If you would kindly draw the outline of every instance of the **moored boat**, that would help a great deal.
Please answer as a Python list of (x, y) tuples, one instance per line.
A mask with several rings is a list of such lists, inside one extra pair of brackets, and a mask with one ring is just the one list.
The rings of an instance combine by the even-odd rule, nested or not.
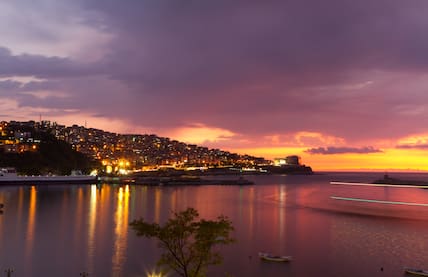
[(419, 269), (406, 267), (405, 269), (404, 267), (404, 271), (408, 274), (414, 275), (417, 276), (428, 276), (428, 271), (426, 270)]
[(290, 256), (284, 256), (274, 255), (267, 253), (263, 252), (259, 252), (259, 257), (263, 260), (269, 261), (282, 262), (286, 262), (291, 261), (292, 257)]
[(54, 175), (32, 176), (19, 176), (14, 168), (9, 167), (7, 168), (0, 168), (0, 185), (4, 185), (37, 184), (93, 184), (97, 183), (98, 177), (90, 175), (84, 175), (79, 171), (73, 171), (71, 175)]

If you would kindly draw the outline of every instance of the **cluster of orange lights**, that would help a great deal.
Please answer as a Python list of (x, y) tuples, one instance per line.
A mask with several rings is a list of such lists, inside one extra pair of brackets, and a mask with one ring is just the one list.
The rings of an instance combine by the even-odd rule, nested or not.
[(107, 174), (116, 173), (124, 175), (127, 174), (130, 168), (130, 164), (131, 164), (128, 160), (124, 159), (114, 160), (108, 160), (104, 159), (103, 161), (102, 159), (102, 164), (105, 168)]

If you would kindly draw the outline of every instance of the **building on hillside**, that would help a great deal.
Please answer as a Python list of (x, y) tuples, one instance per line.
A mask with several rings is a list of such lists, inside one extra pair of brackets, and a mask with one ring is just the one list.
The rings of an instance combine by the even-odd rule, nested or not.
[(295, 155), (291, 155), (284, 158), (275, 158), (274, 161), (274, 165), (277, 166), (299, 166), (301, 165), (300, 160), (301, 162), (301, 158), (299, 156)]

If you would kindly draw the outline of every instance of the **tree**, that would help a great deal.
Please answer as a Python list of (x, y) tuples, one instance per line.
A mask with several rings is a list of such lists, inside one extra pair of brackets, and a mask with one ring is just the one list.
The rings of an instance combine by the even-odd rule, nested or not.
[(226, 217), (222, 215), (215, 220), (197, 220), (199, 215), (196, 209), (192, 208), (188, 208), (180, 212), (173, 212), (173, 216), (162, 226), (156, 223), (148, 223), (143, 219), (135, 220), (130, 223), (132, 229), (136, 232), (137, 236), (143, 236), (149, 238), (157, 238), (159, 246), (163, 251), (158, 262), (160, 266), (164, 265), (177, 272), (180, 276), (187, 277), (196, 277), (205, 276), (206, 270), (209, 265), (221, 264), (222, 258), (216, 246), (229, 244), (235, 241), (231, 236), (233, 229), (231, 221)]

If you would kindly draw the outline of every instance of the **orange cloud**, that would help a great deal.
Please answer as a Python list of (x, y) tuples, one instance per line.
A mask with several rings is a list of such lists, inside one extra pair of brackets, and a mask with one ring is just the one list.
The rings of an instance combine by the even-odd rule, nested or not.
[(397, 145), (400, 148), (428, 148), (428, 134), (422, 133), (423, 134), (418, 134), (412, 135), (402, 138), (398, 140)]
[(264, 143), (270, 146), (279, 147), (315, 147), (329, 145), (345, 145), (345, 140), (342, 138), (316, 132), (300, 131), (300, 132), (288, 134), (275, 134), (264, 136)]
[(302, 146), (306, 146), (308, 147), (312, 146), (325, 145), (344, 145), (346, 141), (342, 138), (328, 135), (316, 132), (307, 132), (303, 131), (295, 134), (294, 137), (298, 144)]
[(209, 142), (216, 142), (228, 140), (237, 135), (236, 134), (228, 130), (220, 128), (206, 126), (206, 125), (197, 123), (191, 126), (183, 127), (178, 128), (168, 132), (165, 136), (187, 143), (202, 144)]

